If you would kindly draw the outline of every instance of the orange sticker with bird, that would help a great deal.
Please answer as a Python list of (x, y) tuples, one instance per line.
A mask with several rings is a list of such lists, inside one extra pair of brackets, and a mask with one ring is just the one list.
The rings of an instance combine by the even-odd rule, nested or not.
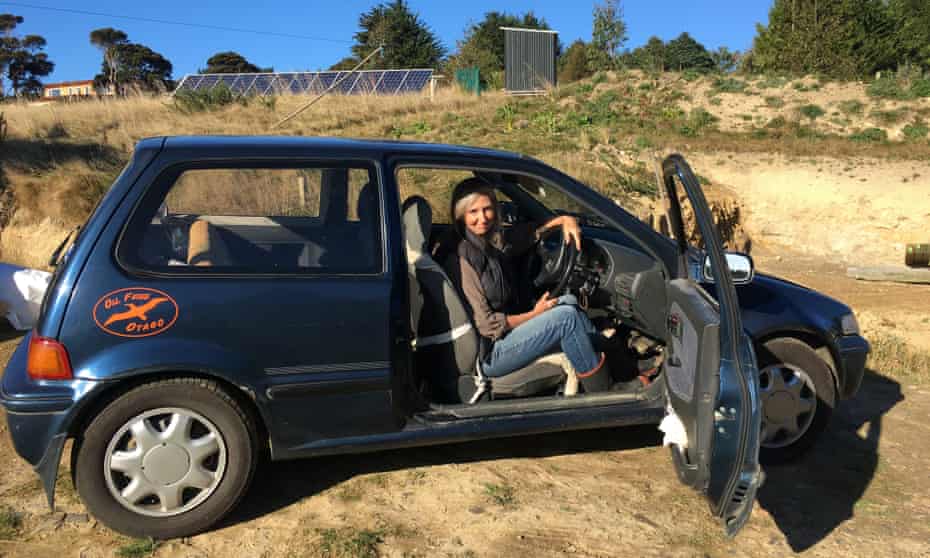
[(93, 310), (94, 322), (104, 331), (115, 336), (134, 338), (152, 336), (164, 332), (174, 324), (179, 314), (178, 305), (170, 295), (159, 290), (145, 287), (130, 287), (116, 290), (106, 294), (99, 299)]

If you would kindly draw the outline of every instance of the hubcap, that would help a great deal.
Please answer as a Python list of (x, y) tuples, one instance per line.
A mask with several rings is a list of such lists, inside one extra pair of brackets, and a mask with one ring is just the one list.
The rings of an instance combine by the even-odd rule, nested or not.
[(779, 448), (787, 446), (799, 440), (809, 429), (816, 411), (816, 389), (810, 377), (801, 369), (793, 365), (780, 363), (766, 367), (759, 372), (760, 392), (763, 412), (761, 446), (769, 448)]
[(108, 445), (104, 467), (104, 475), (108, 488), (115, 499), (124, 507), (138, 514), (157, 517), (166, 517), (181, 514), (199, 505), (213, 493), (223, 477), (227, 456), (225, 442), (214, 424), (201, 415), (188, 409), (176, 408), (159, 408), (139, 415), (126, 422), (115, 434)]

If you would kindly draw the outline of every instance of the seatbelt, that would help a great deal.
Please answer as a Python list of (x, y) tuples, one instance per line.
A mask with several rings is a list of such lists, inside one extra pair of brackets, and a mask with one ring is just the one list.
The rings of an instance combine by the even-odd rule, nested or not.
[(476, 387), (476, 390), (472, 397), (467, 404), (476, 404), (483, 395), (489, 391), (491, 387), (491, 380), (485, 376), (480, 355), (476, 360), (476, 374), (474, 375), (474, 379)]
[(411, 345), (414, 351), (419, 347), (423, 347), (440, 344), (449, 343), (458, 339), (472, 330), (472, 323), (466, 323), (448, 331), (420, 338), (416, 338), (411, 341)]

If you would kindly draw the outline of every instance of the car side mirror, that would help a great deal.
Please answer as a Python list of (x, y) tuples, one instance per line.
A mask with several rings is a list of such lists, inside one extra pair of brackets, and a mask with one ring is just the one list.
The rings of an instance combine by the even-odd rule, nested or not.
[[(745, 254), (732, 252), (727, 252), (725, 255), (733, 283), (737, 285), (747, 284), (751, 282), (754, 276), (754, 265), (751, 257)], [(705, 282), (714, 283), (711, 262), (709, 256), (705, 256), (702, 268), (702, 278)]]

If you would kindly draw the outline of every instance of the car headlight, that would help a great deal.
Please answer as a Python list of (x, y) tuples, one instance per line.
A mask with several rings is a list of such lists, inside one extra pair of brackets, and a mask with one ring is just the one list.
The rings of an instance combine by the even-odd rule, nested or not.
[(840, 324), (841, 331), (843, 335), (856, 335), (860, 334), (860, 328), (854, 313), (850, 313), (841, 317)]

